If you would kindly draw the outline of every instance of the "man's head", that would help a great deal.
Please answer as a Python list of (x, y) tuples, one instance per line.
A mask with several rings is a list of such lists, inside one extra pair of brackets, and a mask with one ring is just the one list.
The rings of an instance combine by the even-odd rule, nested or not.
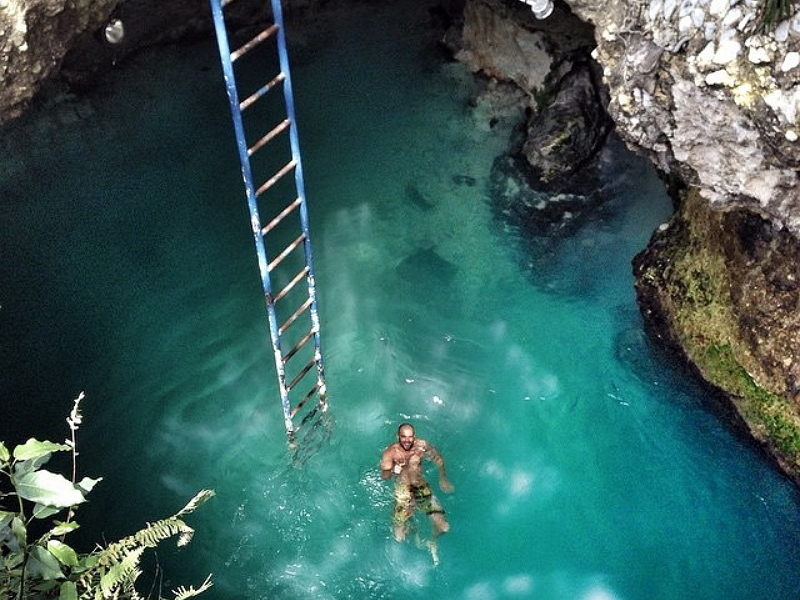
[(413, 446), (415, 438), (415, 431), (413, 426), (409, 423), (402, 423), (398, 429), (398, 442), (403, 449), (407, 451), (411, 449)]

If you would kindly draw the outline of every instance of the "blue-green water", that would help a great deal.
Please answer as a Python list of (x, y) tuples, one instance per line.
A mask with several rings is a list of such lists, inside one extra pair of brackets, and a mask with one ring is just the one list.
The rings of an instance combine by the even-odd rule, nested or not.
[[(546, 268), (528, 269), (517, 234), (492, 218), (488, 181), (492, 159), (508, 145), (508, 124), (489, 129), (482, 107), (471, 105), (472, 77), (460, 66), (424, 58), (426, 8), (407, 1), (351, 9), (296, 32), (293, 72), (312, 224), (330, 403), (335, 422), (331, 440), (300, 469), (290, 468), (255, 259), (214, 42), (142, 55), (116, 73), (105, 90), (29, 118), (4, 133), (0, 163), (0, 346), (3, 440), (66, 436), (65, 417), (76, 394), (85, 389), (85, 423), (79, 434), (81, 474), (105, 477), (79, 514), (84, 542), (120, 537), (149, 520), (173, 513), (199, 488), (214, 487), (218, 496), (189, 519), (199, 532), (189, 548), (158, 554), (172, 587), (214, 576), (213, 598), (392, 598), (615, 600), (800, 598), (800, 496), (750, 445), (734, 437), (706, 407), (703, 391), (649, 351), (635, 303), (630, 261), (671, 211), (652, 169), (614, 144), (606, 153), (604, 189), (611, 200), (603, 216), (558, 245)], [(444, 453), (455, 493), (440, 495), (453, 529), (440, 542), (441, 565), (434, 569), (426, 550), (392, 541), (389, 519), (392, 491), (377, 473), (378, 456), (405, 418)]]

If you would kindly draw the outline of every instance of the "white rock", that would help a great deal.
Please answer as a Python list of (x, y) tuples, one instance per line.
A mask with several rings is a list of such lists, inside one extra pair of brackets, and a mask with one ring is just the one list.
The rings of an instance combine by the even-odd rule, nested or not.
[(785, 132), (785, 136), (788, 141), (793, 142), (794, 142), (798, 140), (798, 135), (795, 131), (790, 129)]
[(798, 11), (792, 20), (792, 27), (793, 31), (798, 32), (800, 32), (800, 11)]
[(730, 0), (712, 0), (709, 8), (709, 12), (713, 15), (720, 18), (729, 10), (730, 6)]
[(715, 36), (716, 32), (717, 26), (716, 22), (710, 21), (705, 23), (704, 35), (707, 42), (708, 41), (713, 40)]
[(797, 117), (798, 111), (800, 108), (800, 89), (793, 92), (776, 90), (764, 95), (764, 100), (768, 106), (788, 123), (794, 123)]
[(664, 19), (668, 21), (670, 20), (674, 12), (677, 5), (676, 0), (665, 0), (663, 8)]
[(747, 26), (756, 16), (754, 12), (750, 12), (744, 16), (737, 26), (738, 31), (744, 31)]
[(680, 37), (684, 37), (690, 33), (694, 30), (694, 24), (691, 15), (685, 15), (679, 19), (678, 29)]
[(696, 57), (696, 61), (698, 68), (704, 68), (710, 65), (716, 52), (716, 47), (715, 43), (711, 40), (705, 47)]
[(679, 7), (678, 16), (680, 18), (690, 15), (694, 8), (694, 3), (690, 0), (684, 0)]
[(660, 0), (651, 0), (649, 6), (648, 15), (650, 22), (655, 21), (661, 12), (663, 7), (663, 2)]
[(728, 74), (726, 70), (722, 69), (713, 72), (706, 75), (705, 80), (706, 84), (711, 85), (722, 85), (728, 87), (732, 87), (735, 83), (734, 79)]
[(694, 24), (695, 28), (701, 28), (705, 21), (705, 12), (700, 8), (695, 8), (692, 12), (691, 17)]
[(782, 72), (787, 72), (797, 67), (800, 63), (800, 53), (796, 52), (789, 52), (784, 58), (780, 68)]
[(727, 28), (737, 22), (741, 20), (742, 16), (742, 12), (740, 8), (736, 7), (729, 10), (722, 20), (722, 27)]
[(771, 54), (767, 50), (766, 48), (759, 46), (754, 46), (749, 49), (748, 54), (748, 59), (751, 63), (756, 64), (761, 64), (771, 62), (772, 58)]
[(789, 31), (790, 27), (790, 21), (783, 21), (776, 27), (773, 33), (774, 39), (779, 42), (785, 42), (788, 38)]
[(721, 41), (713, 59), (714, 63), (722, 65), (727, 64), (735, 60), (739, 55), (741, 51), (741, 45), (736, 39), (726, 39)]

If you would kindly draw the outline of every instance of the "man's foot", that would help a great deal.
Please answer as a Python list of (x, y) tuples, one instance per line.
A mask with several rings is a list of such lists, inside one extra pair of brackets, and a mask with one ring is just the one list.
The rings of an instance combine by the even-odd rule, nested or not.
[(438, 549), (436, 541), (428, 541), (427, 544), (431, 553), (432, 558), (434, 567), (438, 566), (440, 562), (438, 554)]

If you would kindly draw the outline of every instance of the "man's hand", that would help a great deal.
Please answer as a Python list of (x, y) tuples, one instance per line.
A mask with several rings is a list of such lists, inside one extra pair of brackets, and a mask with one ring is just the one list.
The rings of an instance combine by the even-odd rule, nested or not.
[(440, 480), (440, 487), (444, 492), (449, 493), (453, 492), (454, 489), (452, 485), (446, 477), (441, 477)]

